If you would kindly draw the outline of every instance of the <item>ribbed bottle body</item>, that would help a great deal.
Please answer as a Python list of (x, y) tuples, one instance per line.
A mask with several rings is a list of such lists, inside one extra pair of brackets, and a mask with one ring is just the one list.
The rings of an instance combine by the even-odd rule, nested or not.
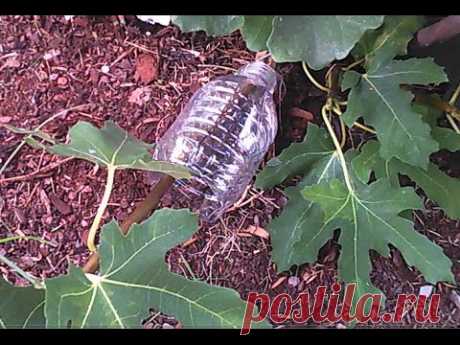
[(261, 62), (257, 62), (246, 66), (235, 74), (218, 78), (205, 85), (195, 93), (176, 120), (157, 144), (155, 158), (183, 165), (189, 168), (194, 176), (191, 181), (178, 181), (190, 194), (202, 199), (200, 214), (203, 219), (213, 223), (230, 206), (238, 200), (253, 177), (258, 166), (275, 138), (277, 130), (277, 120), (273, 97), (277, 76), (275, 71)]

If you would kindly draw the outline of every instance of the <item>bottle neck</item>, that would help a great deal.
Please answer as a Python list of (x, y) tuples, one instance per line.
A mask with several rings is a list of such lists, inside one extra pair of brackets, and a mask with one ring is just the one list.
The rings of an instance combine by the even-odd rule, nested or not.
[(268, 65), (261, 61), (257, 61), (248, 64), (244, 66), (238, 70), (237, 74), (248, 78), (255, 84), (263, 87), (271, 93), (273, 93), (280, 77), (276, 71)]

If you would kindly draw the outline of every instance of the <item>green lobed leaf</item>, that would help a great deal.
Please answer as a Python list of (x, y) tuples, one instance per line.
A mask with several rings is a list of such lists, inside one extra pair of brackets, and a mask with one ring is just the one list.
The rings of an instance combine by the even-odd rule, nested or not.
[(400, 84), (422, 84), (426, 85), (432, 83), (438, 84), (447, 80), (442, 68), (434, 63), (432, 58), (410, 59), (402, 61), (393, 61), (385, 65), (370, 63), (367, 73), (361, 75), (353, 71), (345, 72), (343, 83), (343, 89), (351, 87), (346, 111), (343, 116), (345, 123), (350, 126), (361, 116), (376, 129), (378, 138), (381, 144), (380, 151), (381, 156), (388, 160), (395, 157), (409, 164), (426, 169), (428, 164), (429, 155), (433, 152), (438, 150), (439, 146), (432, 138), (430, 128), (411, 107), (413, 96), (410, 92), (400, 89)]
[(136, 169), (160, 172), (170, 175), (176, 178), (186, 178), (191, 176), (186, 168), (167, 162), (153, 160), (148, 151), (152, 146), (145, 143), (135, 138), (111, 121), (107, 121), (104, 125), (104, 127), (100, 129), (87, 122), (80, 121), (69, 130), (71, 141), (69, 144), (57, 144), (50, 147), (48, 151), (60, 155), (81, 158), (106, 167), (112, 166), (117, 169)]
[(322, 212), (318, 205), (304, 199), (300, 192), (305, 185), (313, 185), (322, 181), (328, 181), (338, 176), (341, 172), (340, 165), (331, 140), (326, 131), (311, 122), (303, 141), (299, 143), (293, 143), (278, 156), (269, 161), (267, 165), (256, 177), (256, 187), (267, 189), (272, 187), (295, 175), (303, 175), (302, 181), (296, 186), (286, 188), (284, 192), (288, 199), (288, 202), (280, 216), (272, 220), (267, 229), (270, 233), (272, 245), (272, 259), (276, 263), (278, 271), (288, 270), (293, 264), (305, 262), (312, 262), (316, 260), (318, 251), (325, 242), (331, 237), (331, 233), (321, 228), (323, 224), (323, 217)]
[[(187, 239), (197, 230), (197, 216), (186, 210), (164, 209), (155, 212), (151, 217), (141, 224), (136, 224), (127, 237), (123, 236), (117, 224), (112, 222), (105, 226), (102, 232), (100, 251), (101, 266), (99, 275), (85, 274), (81, 269), (72, 267), (68, 275), (46, 281), (46, 314), (48, 327), (97, 328), (132, 328), (141, 326), (141, 321), (147, 317), (149, 307), (177, 318), (185, 328), (241, 328), (245, 309), (245, 303), (234, 290), (210, 285), (200, 281), (193, 281), (168, 271), (165, 261), (166, 251)], [(266, 322), (255, 326), (268, 326)]]
[(370, 174), (374, 167), (379, 161), (381, 159), (378, 152), (379, 148), (378, 142), (373, 140), (369, 140), (366, 144), (362, 146), (360, 154), (352, 160), (351, 164), (355, 174), (359, 181), (365, 184), (369, 183)]
[(243, 16), (235, 16), (231, 15), (219, 16), (200, 16), (172, 16), (172, 22), (180, 27), (181, 30), (185, 32), (198, 31), (204, 30), (208, 35), (212, 36), (216, 36), (225, 35), (230, 33), (236, 30), (242, 26), (244, 21)]
[(185, 32), (203, 30), (209, 35), (214, 36), (225, 35), (240, 29), (249, 49), (256, 51), (268, 49), (277, 62), (305, 61), (314, 69), (321, 69), (336, 59), (342, 59), (346, 57), (365, 32), (370, 29), (375, 29), (382, 25), (384, 16), (361, 16), (356, 16), (173, 16), (171, 20)]
[(17, 287), (12, 285), (0, 278), (0, 328), (45, 328), (44, 305), (45, 291), (42, 289), (37, 289), (31, 286), (29, 287)]
[(267, 49), (267, 41), (272, 31), (272, 24), (274, 16), (244, 16), (244, 23), (241, 29), (242, 36), (245, 40), (247, 48), (253, 51), (261, 51)]
[[(352, 190), (348, 190), (344, 183), (337, 179), (329, 183), (322, 183), (304, 188), (303, 195), (306, 199), (319, 203), (325, 214), (325, 224), (340, 219), (341, 234), (339, 242), (342, 249), (338, 264), (340, 277), (347, 283), (357, 283), (357, 297), (365, 293), (374, 293), (378, 292), (371, 282), (369, 277), (371, 266), (369, 250), (373, 249), (383, 256), (389, 256), (389, 244), (393, 245), (400, 250), (408, 265), (417, 267), (422, 273), (427, 281), (434, 283), (441, 281), (453, 282), (454, 278), (450, 269), (452, 264), (450, 260), (443, 252), (441, 248), (413, 229), (413, 223), (398, 215), (404, 210), (422, 208), (420, 200), (410, 187), (403, 188), (395, 187), (386, 179), (380, 179), (369, 185), (361, 183), (356, 177), (352, 177)], [(333, 227), (337, 226), (336, 222)]]
[(446, 214), (451, 218), (460, 219), (460, 205), (458, 202), (458, 196), (460, 192), (460, 180), (451, 177), (444, 173), (434, 164), (429, 162), (427, 170), (412, 166), (396, 159), (388, 161), (383, 160), (380, 156), (376, 155), (379, 145), (377, 142), (373, 141), (365, 144), (362, 149), (363, 152), (373, 153), (375, 158), (366, 168), (375, 171), (377, 178), (386, 178), (390, 179), (393, 186), (399, 186), (398, 173), (409, 176), (426, 194), (430, 199), (434, 201), (445, 210)]
[(407, 45), (413, 37), (415, 32), (423, 25), (423, 16), (391, 16), (385, 16), (383, 25), (377, 29), (366, 31), (354, 49), (355, 55), (359, 58), (364, 57), (367, 65), (370, 59), (377, 59), (379, 64), (386, 63), (399, 55), (405, 55), (407, 52)]
[(343, 59), (347, 56), (366, 30), (378, 28), (382, 24), (384, 16), (326, 16), (276, 16), (273, 22), (273, 31), (268, 40), (267, 44), (274, 59), (278, 62), (285, 62), (306, 61), (310, 67), (317, 70), (324, 67), (336, 59)]
[(460, 150), (460, 135), (453, 130), (448, 128), (438, 127), (434, 127), (432, 130), (432, 135), (434, 139), (438, 142), (440, 149), (445, 149), (454, 152)]
[(255, 185), (257, 188), (268, 189), (284, 181), (286, 178), (301, 174), (305, 174), (310, 168), (314, 164), (323, 158), (330, 157), (334, 150), (332, 142), (324, 129), (321, 129), (316, 125), (310, 122), (307, 133), (302, 142), (298, 143), (293, 143), (278, 156), (270, 160), (262, 171), (257, 175)]
[(296, 186), (287, 188), (285, 192), (288, 202), (280, 216), (272, 220), (267, 229), (270, 233), (272, 248), (272, 259), (277, 265), (277, 270), (282, 271), (287, 270), (294, 264), (308, 262), (314, 262), (317, 258), (318, 251), (332, 236), (333, 229), (325, 228), (324, 225), (323, 212), (318, 205), (302, 197), (301, 192), (304, 186), (313, 185), (338, 177), (341, 173), (340, 164), (335, 151), (321, 158), (308, 169), (302, 181)]
[[(419, 103), (415, 100), (412, 105), (412, 110), (420, 115), (424, 122), (425, 122), (430, 125), (431, 128), (434, 128), (437, 124), (439, 118), (441, 117), (442, 113), (439, 109), (423, 104)], [(441, 98), (437, 95), (429, 95), (432, 97)]]
[[(431, 126), (431, 134), (434, 140), (438, 142), (439, 146), (439, 149), (445, 149), (453, 152), (459, 150), (460, 150), (460, 135), (450, 128), (446, 128), (437, 126), (438, 119), (442, 116), (442, 112), (438, 109), (424, 104), (414, 103), (412, 107), (414, 111), (415, 111), (422, 115), (422, 119)], [(439, 98), (439, 95), (430, 95), (434, 98)]]
[(434, 164), (430, 162), (426, 171), (417, 167), (414, 167), (395, 159), (390, 162), (390, 171), (395, 173), (398, 172), (402, 174), (407, 175), (420, 186), (429, 198), (434, 201), (445, 210), (446, 214), (451, 218), (460, 219), (460, 205), (458, 201), (458, 197), (460, 192), (460, 180), (449, 176), (443, 172)]

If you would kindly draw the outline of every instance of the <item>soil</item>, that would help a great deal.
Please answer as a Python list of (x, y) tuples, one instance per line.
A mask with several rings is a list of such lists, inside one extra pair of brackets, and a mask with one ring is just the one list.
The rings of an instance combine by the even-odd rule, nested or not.
[[(121, 24), (116, 16), (77, 17), (67, 22), (63, 16), (1, 16), (0, 21), (0, 122), (21, 128), (32, 129), (58, 112), (77, 106), (81, 108), (68, 111), (46, 125), (42, 130), (56, 140), (65, 141), (70, 127), (80, 120), (88, 121), (98, 126), (110, 119), (136, 137), (151, 144), (165, 132), (195, 90), (213, 78), (227, 74), (254, 59), (255, 54), (246, 49), (244, 42), (238, 33), (220, 38), (210, 38), (202, 33), (183, 34), (175, 27), (140, 24), (135, 17), (125, 16), (126, 24)], [(35, 241), (14, 241), (0, 247), (0, 253), (15, 261), (20, 267), (38, 277), (52, 277), (66, 273), (70, 264), (82, 266), (89, 255), (85, 242), (88, 230), (102, 196), (106, 172), (85, 161), (75, 159), (65, 160), (25, 144), (0, 177), (0, 237), (15, 235), (39, 236), (55, 245), (41, 244)], [(171, 271), (188, 277), (235, 289), (244, 300), (250, 291), (265, 292), (272, 296), (284, 292), (296, 297), (300, 292), (314, 292), (319, 285), (331, 286), (337, 278), (337, 261), (340, 251), (335, 236), (321, 250), (317, 262), (292, 267), (291, 271), (278, 274), (271, 258), (270, 240), (245, 231), (252, 226), (264, 228), (279, 213), (287, 201), (280, 186), (263, 193), (250, 185), (244, 197), (213, 226), (201, 226), (191, 240), (170, 250), (166, 258)], [(313, 115), (313, 122), (321, 123), (319, 113), (324, 97), (305, 77), (299, 64), (279, 64), (277, 69), (283, 77), (286, 87), (278, 107), (281, 126), (276, 142), (266, 157), (266, 162), (290, 143), (302, 139), (308, 126), (308, 116), (293, 116), (293, 107), (305, 110)], [(421, 286), (427, 285), (418, 271), (408, 267), (397, 250), (393, 248), (391, 258), (384, 258), (372, 252), (372, 282), (387, 295), (386, 307), (393, 310), (398, 293), (418, 293)], [(425, 202), (425, 210), (414, 212), (415, 229), (437, 243), (452, 260), (456, 281), (460, 282), (460, 222), (446, 217), (442, 210), (419, 191)], [(133, 210), (134, 205), (145, 197), (151, 187), (151, 176), (143, 172), (131, 170), (117, 172), (114, 189), (103, 221), (114, 218), (121, 221)], [(453, 302), (455, 287), (440, 282), (433, 290), (441, 294), (440, 323), (435, 325), (419, 324), (414, 320), (413, 310), (407, 313), (400, 325), (366, 326), (359, 327), (460, 327), (460, 306)], [(0, 161), (2, 165), (22, 140), (22, 136), (0, 127)], [(444, 151), (433, 155), (433, 159), (451, 176), (459, 177), (458, 154)], [(173, 188), (163, 197), (161, 205), (174, 208), (193, 207), (192, 201), (178, 188)], [(181, 326), (174, 318), (152, 310), (144, 324), (144, 328), (175, 328)], [(369, 137), (360, 130), (352, 130), (349, 145), (355, 146)], [(27, 284), (0, 264), (0, 272), (8, 280), (19, 285)], [(326, 327), (343, 328), (342, 323), (316, 325), (310, 322), (305, 327)], [(155, 68), (146, 70), (143, 61), (153, 61)], [(287, 322), (276, 327), (299, 327)]]

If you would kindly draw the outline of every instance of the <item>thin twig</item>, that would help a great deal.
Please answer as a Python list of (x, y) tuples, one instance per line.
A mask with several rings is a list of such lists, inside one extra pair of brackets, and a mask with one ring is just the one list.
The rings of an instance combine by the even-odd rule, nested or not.
[(126, 44), (127, 42), (127, 44), (132, 46), (136, 48), (150, 53), (156, 55), (154, 54), (158, 54), (157, 53), (151, 50), (150, 50), (144, 46), (140, 45), (137, 44), (129, 41), (125, 41)]
[(42, 287), (43, 283), (37, 278), (21, 269), (21, 268), (17, 266), (18, 265), (1, 254), (0, 256), (0, 261), (2, 262), (11, 268), (14, 272), (18, 273), (21, 277), (30, 282), (33, 286), (38, 287)]
[(35, 240), (43, 244), (47, 244), (52, 246), (55, 247), (56, 245), (56, 243), (44, 240), (42, 238), (34, 236), (11, 236), (13, 237), (1, 238), (0, 239), (0, 244), (3, 244), (11, 241), (18, 240), (22, 240), (20, 239), (27, 240)]
[(9, 183), (21, 181), (24, 181), (35, 178), (44, 173), (46, 173), (57, 168), (58, 167), (63, 164), (74, 159), (76, 157), (70, 157), (63, 159), (55, 163), (44, 167), (37, 171), (24, 175), (0, 179), (0, 185), (5, 183)]
[[(38, 131), (42, 128), (47, 124), (52, 121), (58, 117), (66, 114), (69, 112), (88, 105), (89, 104), (84, 104), (72, 107), (63, 110), (53, 115), (44, 121), (33, 130), (34, 131)], [(30, 135), (25, 136), (21, 142), (8, 158), (0, 169), (0, 176), (12, 160), (20, 150), (26, 143), (26, 140), (33, 137), (33, 134), (28, 134)]]
[[(455, 107), (455, 104), (460, 93), (460, 82), (459, 84), (451, 97), (449, 101), (449, 104)], [(460, 134), (460, 130), (452, 116), (454, 114), (448, 113), (446, 116), (451, 125), (456, 132), (456, 133)]]

